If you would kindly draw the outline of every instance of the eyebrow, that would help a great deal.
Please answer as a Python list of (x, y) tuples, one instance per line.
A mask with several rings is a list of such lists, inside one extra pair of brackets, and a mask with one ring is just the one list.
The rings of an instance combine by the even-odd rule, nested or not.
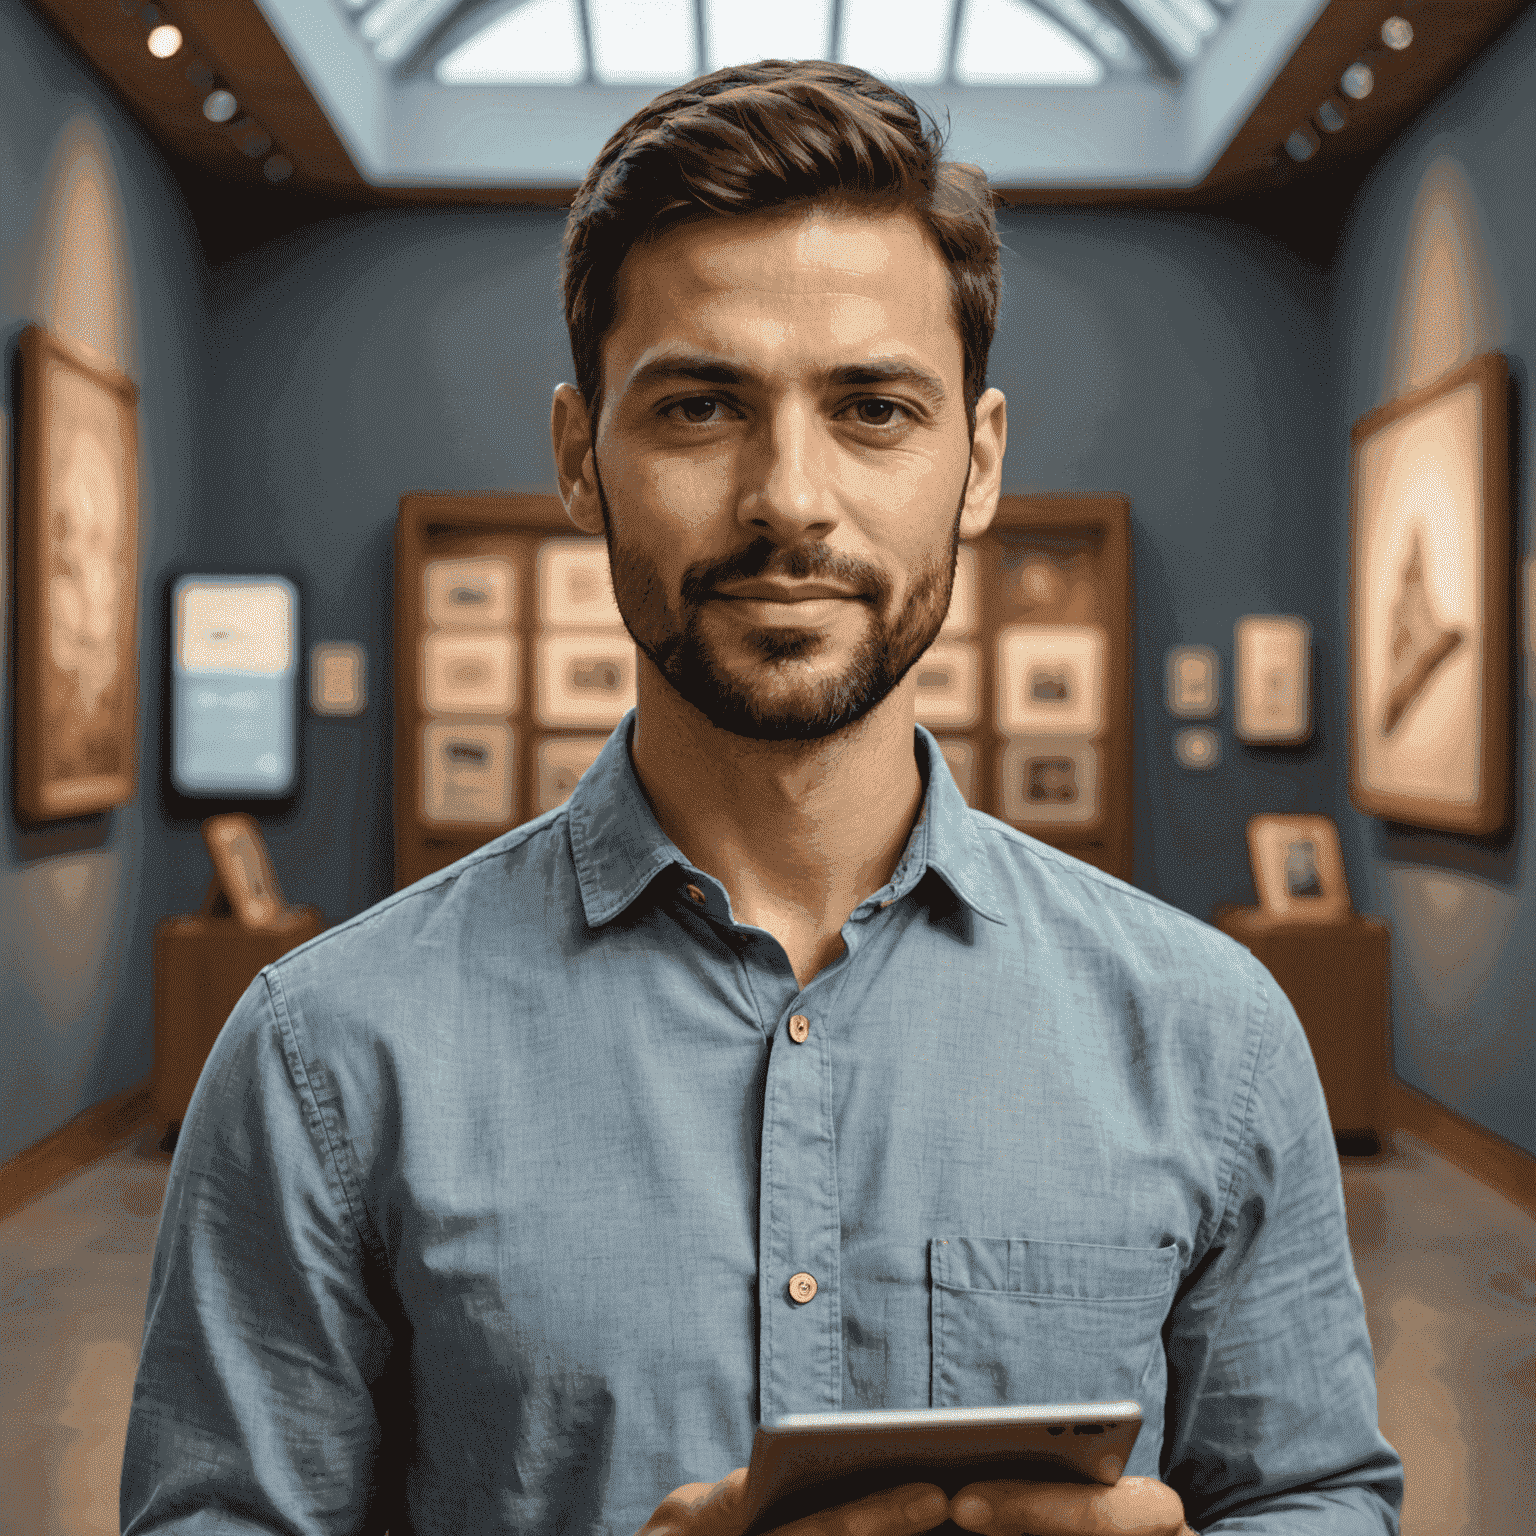
[[(833, 387), (864, 386), (905, 386), (917, 394), (936, 412), (942, 411), (948, 400), (948, 394), (939, 376), (916, 364), (903, 361), (870, 361), (826, 369), (818, 376), (821, 383)], [(629, 381), (628, 389), (643, 389), (671, 382), (688, 382), (737, 387), (759, 381), (753, 372), (708, 356), (683, 356), (656, 359), (637, 370)]]

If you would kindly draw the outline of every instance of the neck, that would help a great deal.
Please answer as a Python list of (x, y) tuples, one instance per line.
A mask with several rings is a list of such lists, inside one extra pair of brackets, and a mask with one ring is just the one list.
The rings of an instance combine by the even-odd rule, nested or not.
[(778, 932), (783, 927), (836, 932), (853, 909), (891, 879), (922, 803), (923, 785), (915, 754), (913, 686), (904, 683), (858, 723), (833, 737), (815, 741), (758, 742), (723, 731), (679, 697), (644, 654), (640, 656), (637, 723), (630, 749), (636, 773), (661, 827), (689, 860), (725, 885), (737, 919)]

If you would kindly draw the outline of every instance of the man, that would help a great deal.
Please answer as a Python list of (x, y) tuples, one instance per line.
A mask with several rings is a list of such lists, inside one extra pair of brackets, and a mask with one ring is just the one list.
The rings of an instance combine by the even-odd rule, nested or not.
[(162, 1221), (121, 1487), (124, 1531), (741, 1535), (743, 1469), (757, 1422), (791, 1411), (1138, 1399), (1145, 1421), (1126, 1474), (1114, 1488), (986, 1482), (957, 1496), (915, 1484), (786, 1528), (792, 1536), (913, 1536), (948, 1519), (978, 1534), (1395, 1531), (1402, 1468), (1376, 1427), (1373, 1365), (1323, 1098), (1298, 1020), (1265, 970), (1211, 927), (965, 807), (930, 734), (914, 727), (914, 664), (946, 616), (958, 540), (982, 534), (996, 510), (1006, 436), (1004, 398), (984, 382), (1000, 284), (991, 207), (980, 173), (942, 163), (910, 100), (853, 68), (772, 63), (718, 73), (657, 99), (612, 138), (575, 199), (563, 274), (578, 385), (556, 391), (551, 424), (561, 495), (575, 525), (606, 536), (619, 608), (640, 652), (638, 702), (565, 804), (267, 967), (222, 1032), (181, 1132)]

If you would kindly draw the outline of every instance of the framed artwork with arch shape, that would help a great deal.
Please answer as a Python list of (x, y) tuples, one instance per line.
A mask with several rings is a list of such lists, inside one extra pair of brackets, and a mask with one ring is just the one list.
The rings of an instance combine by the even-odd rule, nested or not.
[(1508, 368), (1504, 356), (1492, 351), (1361, 417), (1353, 426), (1351, 456), (1350, 797), (1359, 810), (1384, 819), (1471, 836), (1494, 836), (1509, 824), (1511, 808), (1511, 550)]
[(133, 800), (137, 786), (139, 553), (137, 387), (126, 375), (81, 346), (33, 325), (21, 331), (15, 524), (15, 800), (20, 819), (39, 823), (97, 813)]

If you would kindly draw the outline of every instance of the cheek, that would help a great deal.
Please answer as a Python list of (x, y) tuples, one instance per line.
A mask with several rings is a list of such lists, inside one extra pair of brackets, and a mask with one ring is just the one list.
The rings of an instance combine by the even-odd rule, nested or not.
[(690, 454), (686, 456), (653, 456), (636, 467), (628, 489), (635, 500), (644, 505), (649, 519), (686, 528), (701, 528), (729, 509), (732, 478), (729, 463), (723, 459)]

